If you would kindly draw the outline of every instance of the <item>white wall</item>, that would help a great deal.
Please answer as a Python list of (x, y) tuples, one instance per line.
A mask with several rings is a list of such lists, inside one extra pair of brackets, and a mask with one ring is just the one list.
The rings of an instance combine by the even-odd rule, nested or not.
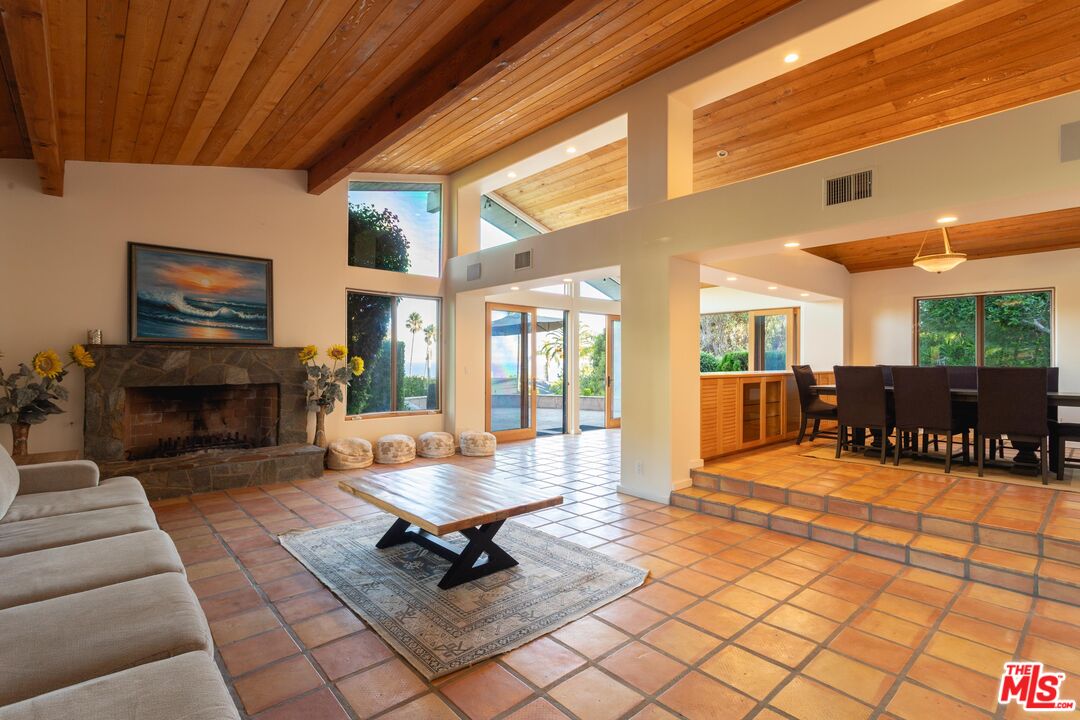
[[(87, 328), (102, 328), (106, 344), (127, 343), (127, 242), (134, 241), (270, 258), (274, 260), (275, 342), (279, 347), (315, 343), (321, 348), (346, 341), (346, 288), (440, 296), (441, 280), (347, 266), (346, 183), (318, 196), (308, 195), (304, 172), (216, 168), (67, 162), (64, 198), (42, 195), (32, 161), (0, 160), (0, 365), (9, 371), (41, 348), (63, 351), (73, 343), (85, 341)], [(31, 452), (82, 448), (82, 376), (77, 370), (64, 383), (72, 393), (67, 412), (31, 429)], [(327, 422), (330, 439), (347, 434), (373, 438), (388, 432), (419, 433), (443, 428), (443, 415), (432, 415), (347, 421), (340, 406)], [(0, 426), (0, 441), (10, 448), (10, 431)]]
[(827, 370), (838, 364), (843, 364), (844, 352), (844, 303), (840, 300), (825, 300), (810, 302), (796, 301), (786, 298), (736, 290), (726, 287), (714, 287), (701, 289), (701, 314), (710, 313), (795, 307), (799, 309), (800, 321), (799, 357), (801, 363), (810, 365), (819, 370)]
[[(1053, 288), (1055, 305), (1054, 362), (1061, 368), (1060, 385), (1062, 390), (1080, 393), (1080, 249), (1069, 250), (966, 262), (945, 274), (931, 274), (914, 267), (856, 274), (852, 274), (851, 293), (852, 362), (860, 364), (911, 364), (914, 360), (914, 297), (1010, 290)], [(1070, 409), (1061, 416), (1080, 419), (1080, 411)]]

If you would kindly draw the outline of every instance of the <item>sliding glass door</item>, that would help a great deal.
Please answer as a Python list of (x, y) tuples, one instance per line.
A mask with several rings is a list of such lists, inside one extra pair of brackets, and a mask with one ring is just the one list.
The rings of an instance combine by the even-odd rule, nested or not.
[(489, 304), (487, 330), (487, 429), (501, 441), (529, 439), (536, 437), (535, 354), (533, 350), (535, 310), (530, 308)]

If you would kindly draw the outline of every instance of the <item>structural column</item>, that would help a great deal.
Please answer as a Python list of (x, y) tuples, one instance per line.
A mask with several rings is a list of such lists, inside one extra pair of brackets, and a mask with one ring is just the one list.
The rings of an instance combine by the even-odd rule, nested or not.
[(653, 104), (632, 109), (628, 114), (628, 207), (631, 209), (689, 194), (693, 191), (693, 112), (690, 107), (669, 97), (661, 97)]
[(699, 295), (699, 264), (668, 256), (660, 245), (642, 248), (627, 254), (621, 267), (623, 336), (622, 359), (623, 385), (622, 455), (620, 491), (659, 502), (667, 502), (672, 489), (688, 486), (690, 469), (700, 465)]

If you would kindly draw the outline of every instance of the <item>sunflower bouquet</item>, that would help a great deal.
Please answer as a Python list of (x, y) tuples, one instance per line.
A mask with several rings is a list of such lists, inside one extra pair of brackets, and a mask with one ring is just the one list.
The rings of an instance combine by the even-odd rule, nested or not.
[(74, 365), (83, 368), (93, 368), (95, 364), (93, 357), (82, 345), (75, 345), (68, 351), (68, 362), (64, 362), (56, 351), (50, 349), (41, 351), (34, 355), (30, 364), (20, 363), (17, 371), (7, 374), (0, 367), (0, 423), (11, 424), (13, 433), (15, 455), (27, 454), (26, 441), (30, 425), (42, 423), (51, 415), (65, 412), (57, 403), (68, 400), (68, 391), (61, 384), (68, 373), (68, 368)]
[(332, 345), (325, 351), (332, 364), (317, 363), (318, 349), (313, 344), (302, 348), (298, 354), (299, 359), (306, 369), (307, 377), (305, 383), (308, 410), (316, 413), (316, 429), (315, 444), (321, 447), (326, 447), (324, 424), (325, 415), (333, 412), (337, 403), (343, 401), (344, 397), (343, 387), (348, 383), (350, 374), (358, 378), (364, 371), (364, 360), (358, 356), (349, 357), (345, 345)]

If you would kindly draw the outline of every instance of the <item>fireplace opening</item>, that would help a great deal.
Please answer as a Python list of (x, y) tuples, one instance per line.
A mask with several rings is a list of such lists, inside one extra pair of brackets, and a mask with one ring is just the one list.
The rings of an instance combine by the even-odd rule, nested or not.
[(125, 387), (124, 432), (124, 452), (128, 460), (175, 457), (196, 453), (272, 446), (278, 444), (279, 388), (278, 384), (242, 384), (238, 385), (193, 385), (173, 387)]

